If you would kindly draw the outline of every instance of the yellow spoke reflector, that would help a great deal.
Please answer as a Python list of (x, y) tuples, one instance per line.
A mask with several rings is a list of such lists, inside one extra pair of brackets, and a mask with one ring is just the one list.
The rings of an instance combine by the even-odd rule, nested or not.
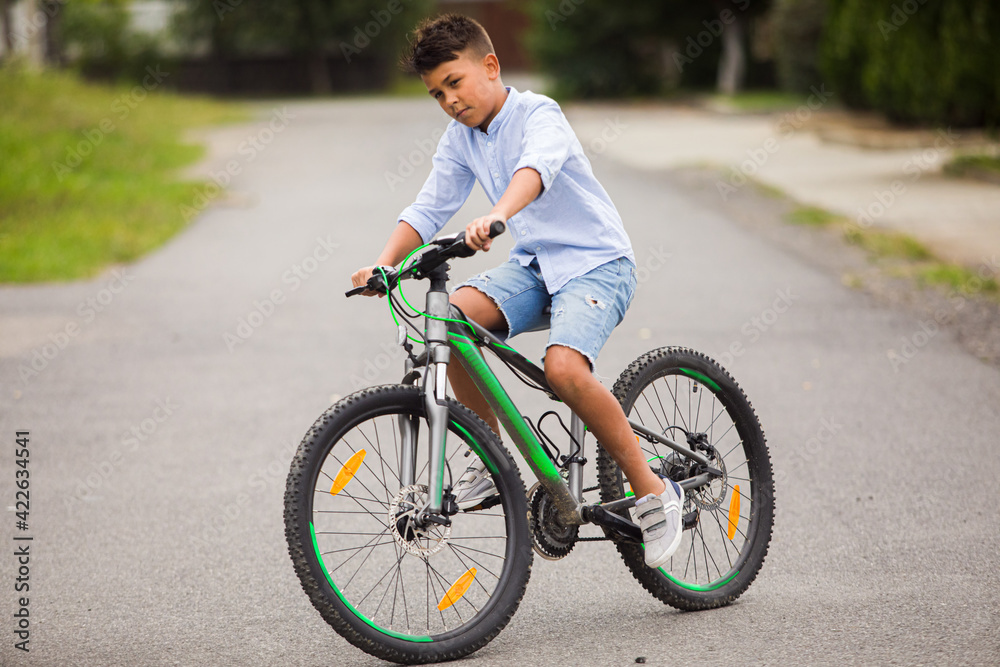
[(362, 449), (351, 456), (341, 469), (335, 478), (330, 491), (331, 495), (337, 495), (353, 478), (357, 471), (360, 467), (366, 455), (366, 450)]
[(437, 606), (438, 610), (444, 610), (456, 603), (466, 592), (472, 583), (477, 573), (477, 569), (473, 567), (460, 576), (445, 594)]
[(729, 511), (728, 537), (731, 541), (734, 539), (736, 532), (740, 509), (740, 499), (739, 486), (738, 484), (733, 487), (734, 492), (731, 501)]

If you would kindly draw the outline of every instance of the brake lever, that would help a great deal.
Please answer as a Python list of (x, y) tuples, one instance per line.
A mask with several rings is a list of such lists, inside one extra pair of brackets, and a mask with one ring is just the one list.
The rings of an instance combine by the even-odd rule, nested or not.
[(345, 292), (346, 297), (355, 296), (369, 290), (382, 294), (388, 293), (389, 285), (397, 281), (397, 274), (394, 268), (382, 268), (385, 273), (385, 278), (389, 281), (388, 285), (383, 279), (383, 274), (380, 272), (373, 273), (365, 285), (353, 288)]

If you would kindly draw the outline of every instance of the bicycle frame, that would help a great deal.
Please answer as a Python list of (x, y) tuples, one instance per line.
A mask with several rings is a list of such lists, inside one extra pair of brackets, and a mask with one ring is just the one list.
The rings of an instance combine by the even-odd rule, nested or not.
[[(446, 290), (447, 264), (431, 276), (431, 288), (427, 294), (425, 311), (426, 371), (423, 376), (423, 389), (429, 427), (429, 489), (430, 503), (426, 510), (429, 515), (440, 515), (443, 502), (444, 458), (448, 411), (445, 401), (448, 364), (453, 353), (481, 392), (537, 479), (549, 494), (564, 525), (580, 525), (591, 522), (607, 525), (634, 536), (638, 527), (613, 513), (633, 506), (636, 498), (629, 497), (604, 505), (584, 506), (582, 487), (584, 462), (570, 458), (566, 481), (547, 454), (498, 379), (488, 365), (479, 347), (484, 346), (538, 384), (555, 400), (560, 400), (549, 387), (542, 370), (450, 304)], [(710, 472), (680, 483), (683, 488), (696, 488), (710, 481), (713, 471), (707, 457), (641, 425), (628, 420), (634, 431), (645, 438), (659, 442), (707, 467)], [(402, 440), (402, 486), (412, 484), (415, 463), (416, 431), (414, 423), (401, 420)], [(576, 413), (571, 412), (571, 437), (579, 444), (578, 456), (583, 458), (586, 427)], [(408, 360), (406, 369), (408, 374), (415, 366)], [(469, 337), (470, 328), (476, 339)]]

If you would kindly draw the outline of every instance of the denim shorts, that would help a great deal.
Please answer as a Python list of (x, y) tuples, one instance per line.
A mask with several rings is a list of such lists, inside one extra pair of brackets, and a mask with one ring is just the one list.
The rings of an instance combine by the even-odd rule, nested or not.
[[(507, 332), (494, 332), (505, 339), (524, 332), (550, 329), (547, 346), (562, 345), (576, 350), (589, 359), (592, 371), (598, 354), (613, 330), (622, 320), (634, 296), (636, 285), (636, 268), (629, 259), (622, 257), (603, 264), (578, 277), (571, 279), (554, 294), (549, 295), (536, 259), (526, 267), (513, 260), (475, 276), (456, 287), (471, 286), (488, 296), (497, 306), (507, 323)], [(545, 313), (545, 307), (551, 307), (551, 313)]]

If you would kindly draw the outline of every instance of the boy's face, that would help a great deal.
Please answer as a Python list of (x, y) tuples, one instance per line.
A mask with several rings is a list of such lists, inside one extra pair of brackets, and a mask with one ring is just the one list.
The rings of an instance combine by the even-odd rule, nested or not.
[(503, 96), (498, 97), (499, 90), (507, 91), (496, 85), (500, 70), (498, 60), (494, 54), (489, 54), (483, 58), (477, 58), (467, 49), (460, 53), (457, 59), (443, 63), (421, 77), (431, 95), (448, 115), (468, 127), (487, 126), (503, 105)]

